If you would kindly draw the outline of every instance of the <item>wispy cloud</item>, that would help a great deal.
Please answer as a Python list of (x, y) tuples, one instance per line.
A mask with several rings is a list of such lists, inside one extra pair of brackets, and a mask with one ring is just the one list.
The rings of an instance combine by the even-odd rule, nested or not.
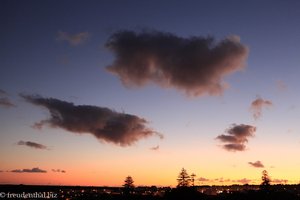
[(273, 179), (270, 181), (274, 184), (287, 184), (288, 182), (288, 180), (284, 179)]
[(50, 171), (57, 173), (66, 173), (66, 171), (65, 170), (57, 169), (53, 169)]
[(244, 178), (242, 179), (234, 180), (233, 182), (244, 184), (248, 184), (253, 181), (250, 179)]
[(160, 146), (158, 145), (154, 147), (149, 148), (151, 149), (150, 150), (156, 151), (159, 150)]
[(36, 143), (37, 142), (27, 141), (21, 141), (23, 140), (20, 141), (16, 144), (21, 145), (28, 146), (28, 147), (36, 149), (44, 149), (42, 150), (48, 149), (48, 147), (42, 144)]
[(0, 106), (6, 107), (10, 108), (8, 107), (16, 107), (16, 105), (11, 102), (7, 97), (1, 97), (0, 100)]
[(70, 63), (70, 57), (67, 55), (63, 55), (58, 58), (58, 63), (64, 65), (66, 65)]
[(283, 91), (287, 90), (288, 87), (286, 83), (285, 82), (281, 80), (277, 80), (276, 83), (276, 87), (279, 91)]
[(115, 33), (111, 36), (106, 45), (109, 49), (115, 53), (116, 58), (113, 64), (107, 67), (108, 71), (118, 75), (124, 85), (129, 86), (143, 86), (151, 82), (155, 83), (163, 87), (168, 87), (175, 88), (190, 96), (213, 95), (221, 95), (229, 85), (223, 81), (224, 76), (231, 74), (244, 68), (244, 63), (248, 54), (248, 48), (241, 43), (238, 36), (230, 36), (218, 42), (211, 36), (207, 37), (196, 36), (187, 38), (180, 37), (170, 33), (155, 31), (147, 31), (137, 32), (124, 30)]
[(255, 162), (248, 162), (248, 165), (249, 163), (252, 167), (259, 168), (264, 168), (264, 166), (261, 161), (257, 161)]
[(211, 180), (203, 177), (199, 177), (201, 178), (198, 178), (198, 181), (203, 182), (207, 182)]
[(0, 90), (0, 95), (7, 95), (7, 92), (1, 89)]
[(12, 107), (16, 107), (17, 106), (13, 103), (11, 101), (8, 97), (8, 93), (5, 91), (0, 89), (0, 106), (8, 108)]
[(229, 182), (233, 181), (232, 180), (228, 178), (226, 179), (222, 177), (220, 178), (218, 178), (214, 180), (220, 183)]
[(45, 173), (48, 171), (44, 170), (41, 169), (37, 167), (36, 168), (28, 169), (18, 169), (12, 170), (9, 172), (20, 173)]
[(72, 34), (66, 32), (60, 31), (58, 33), (57, 40), (64, 41), (68, 42), (70, 45), (75, 46), (79, 45), (84, 43), (89, 39), (90, 35), (88, 32), (83, 32)]
[(199, 182), (203, 183), (208, 182), (212, 184), (215, 183), (223, 183), (221, 184), (228, 183), (233, 183), (244, 184), (248, 184), (252, 182), (253, 182), (253, 180), (245, 178), (239, 179), (232, 179), (220, 177), (220, 178), (209, 179), (207, 178), (201, 177), (197, 179)]
[(144, 138), (155, 135), (163, 139), (163, 135), (145, 126), (149, 123), (144, 119), (134, 115), (123, 113), (119, 113), (108, 108), (86, 105), (75, 105), (69, 102), (63, 101), (53, 98), (46, 98), (36, 95), (20, 95), (25, 99), (32, 104), (44, 107), (48, 109), (50, 113), (50, 118), (36, 123), (35, 127), (41, 128), (45, 125), (55, 128), (61, 128), (74, 133), (78, 133), (82, 134), (86, 133), (91, 134), (101, 141), (112, 143), (122, 146), (129, 146), (141, 139)]
[(226, 144), (222, 145), (225, 150), (236, 152), (234, 151), (244, 151), (246, 150), (246, 146), (245, 143), (247, 143), (249, 137), (254, 137), (254, 134), (256, 130), (256, 127), (249, 125), (242, 124), (238, 125), (234, 124), (224, 132), (226, 132), (226, 134), (222, 134), (216, 137), (216, 139), (221, 141), (222, 142)]
[(262, 115), (262, 112), (263, 108), (272, 106), (273, 105), (272, 101), (268, 100), (265, 100), (260, 97), (259, 97), (255, 99), (251, 104), (250, 108), (253, 114), (253, 116), (255, 120), (259, 119)]

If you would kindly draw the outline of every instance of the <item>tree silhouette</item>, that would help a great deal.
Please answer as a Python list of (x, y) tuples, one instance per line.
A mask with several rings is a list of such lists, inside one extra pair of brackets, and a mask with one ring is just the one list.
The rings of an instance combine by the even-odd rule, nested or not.
[(264, 190), (268, 190), (270, 187), (270, 179), (267, 171), (265, 170), (263, 170), (262, 174), (262, 178), (261, 189)]
[(127, 194), (131, 194), (133, 192), (134, 188), (134, 184), (133, 184), (134, 182), (131, 176), (127, 176), (125, 179), (123, 187), (124, 187), (124, 193)]
[(177, 181), (178, 181), (178, 183), (177, 187), (188, 187), (190, 185), (190, 181), (191, 181), (190, 177), (187, 172), (183, 167), (180, 173), (179, 173)]
[(191, 176), (192, 186), (194, 186), (194, 185), (196, 174), (192, 173)]

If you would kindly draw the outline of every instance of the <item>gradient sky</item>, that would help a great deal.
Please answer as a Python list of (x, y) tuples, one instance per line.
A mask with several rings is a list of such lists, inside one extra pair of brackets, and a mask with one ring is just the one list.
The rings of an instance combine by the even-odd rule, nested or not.
[[(153, 185), (176, 186), (176, 178), (182, 167), (197, 175), (197, 184), (227, 184), (260, 183), (261, 172), (266, 169), (275, 183), (299, 183), (300, 179), (300, 125), (300, 95), (299, 91), (300, 59), (300, 2), (295, 0), (277, 1), (216, 1), (156, 1), (75, 1), (1, 0), (0, 5), (0, 22), (1, 26), (0, 51), (0, 183), (28, 184), (95, 185), (121, 186), (127, 175), (132, 175), (136, 185)], [(122, 83), (118, 74), (109, 72), (107, 67), (113, 65), (117, 58), (118, 50), (113, 51), (105, 47), (110, 37), (119, 31), (131, 31), (140, 34), (144, 29), (151, 35), (153, 30), (162, 33), (170, 33), (178, 38), (203, 37), (212, 36), (216, 43), (229, 37), (240, 38), (237, 43), (248, 49), (243, 69), (234, 71), (222, 78), (222, 82), (226, 82), (229, 87), (216, 94), (186, 95), (184, 91), (173, 85), (163, 86), (154, 81), (142, 86), (134, 85), (130, 87)], [(104, 140), (94, 134), (78, 133), (76, 124), (72, 128), (76, 131), (71, 131), (50, 121), (43, 121), (51, 118), (50, 99), (72, 103), (75, 110), (79, 104), (111, 109), (113, 116), (129, 116), (146, 127), (142, 127), (152, 131), (149, 137), (140, 136), (136, 141), (121, 145), (110, 139)], [(244, 145), (244, 149), (225, 148), (225, 144)], [(251, 136), (247, 130), (237, 131), (247, 126), (255, 129)], [(80, 125), (86, 121), (80, 121), (83, 115), (79, 115), (77, 119)], [(39, 100), (49, 101), (42, 106)], [(201, 78), (210, 76), (202, 73)], [(148, 123), (141, 123), (144, 118)], [(162, 134), (164, 138), (156, 137)]]

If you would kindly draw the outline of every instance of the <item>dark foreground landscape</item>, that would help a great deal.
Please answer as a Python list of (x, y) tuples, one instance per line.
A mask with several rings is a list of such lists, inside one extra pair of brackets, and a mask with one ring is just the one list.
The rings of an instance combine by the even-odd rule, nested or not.
[(265, 190), (260, 189), (260, 187), (256, 185), (243, 185), (221, 186), (203, 186), (185, 187), (175, 188), (150, 186), (152, 187), (137, 187), (129, 191), (121, 187), (92, 187), (70, 186), (43, 186), (21, 185), (0, 185), (0, 198), (3, 199), (83, 199), (118, 200), (126, 199), (139, 200), (175, 200), (179, 199), (186, 200), (296, 200), (300, 199), (300, 184), (296, 185), (273, 185), (269, 188)]

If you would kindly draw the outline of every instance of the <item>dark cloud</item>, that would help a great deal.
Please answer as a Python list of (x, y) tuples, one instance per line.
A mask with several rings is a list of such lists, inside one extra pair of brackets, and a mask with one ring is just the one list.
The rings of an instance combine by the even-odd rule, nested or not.
[(232, 127), (231, 127), (225, 131), (227, 133), (225, 134), (221, 134), (215, 138), (226, 144), (223, 145), (223, 148), (229, 151), (243, 151), (247, 148), (246, 147), (245, 143), (247, 143), (249, 137), (253, 137), (256, 130), (256, 127), (249, 125), (241, 124), (239, 125), (233, 124)]
[(163, 87), (170, 87), (175, 88), (185, 93), (190, 96), (211, 95), (220, 95), (229, 86), (223, 81), (224, 76), (231, 74), (244, 68), (244, 63), (248, 54), (248, 48), (241, 43), (238, 36), (231, 36), (222, 40), (217, 43), (213, 37), (194, 37), (184, 38), (168, 33), (156, 31), (144, 31), (140, 32), (128, 31), (120, 31), (113, 34), (108, 41), (106, 45), (109, 49), (115, 53), (116, 58), (113, 64), (107, 67), (107, 70), (119, 76), (123, 84), (127, 86), (142, 86), (148, 83), (153, 82)]
[(254, 162), (249, 162), (247, 163), (254, 167), (259, 168), (264, 168), (264, 166), (261, 161), (258, 161)]
[(273, 103), (269, 100), (265, 100), (259, 97), (258, 98), (254, 100), (251, 104), (251, 107), (250, 108), (253, 114), (253, 116), (255, 120), (259, 119), (262, 115), (262, 109), (265, 107), (269, 107), (273, 105)]
[(34, 126), (41, 128), (45, 125), (49, 125), (55, 128), (61, 128), (71, 132), (83, 134), (84, 133), (88, 133), (93, 135), (99, 140), (123, 146), (129, 146), (141, 139), (151, 136), (156, 135), (162, 138), (162, 135), (147, 127), (146, 126), (148, 122), (144, 119), (137, 116), (123, 113), (119, 113), (110, 109), (101, 107), (86, 105), (75, 105), (71, 103), (52, 98), (44, 98), (40, 96), (20, 95), (30, 103), (44, 107), (48, 109), (51, 115), (49, 119), (40, 121)]
[(52, 172), (61, 173), (66, 173), (66, 171), (65, 170), (57, 169), (52, 169)]
[(40, 169), (37, 167), (36, 168), (28, 169), (21, 169), (23, 170), (19, 169), (12, 170), (9, 172), (22, 173), (45, 173), (48, 171)]
[(37, 143), (29, 141), (21, 141), (23, 140), (20, 141), (16, 144), (20, 145), (24, 145), (32, 148), (39, 149), (48, 149), (47, 146)]
[(229, 151), (244, 151), (246, 148), (245, 144), (241, 144), (237, 143), (236, 144), (232, 143), (233, 144), (225, 144), (224, 143), (223, 148)]
[(66, 33), (68, 32), (59, 31), (58, 33), (57, 40), (66, 41), (71, 45), (74, 46), (76, 46), (84, 43), (89, 39), (90, 35), (88, 32), (82, 32), (74, 34)]

